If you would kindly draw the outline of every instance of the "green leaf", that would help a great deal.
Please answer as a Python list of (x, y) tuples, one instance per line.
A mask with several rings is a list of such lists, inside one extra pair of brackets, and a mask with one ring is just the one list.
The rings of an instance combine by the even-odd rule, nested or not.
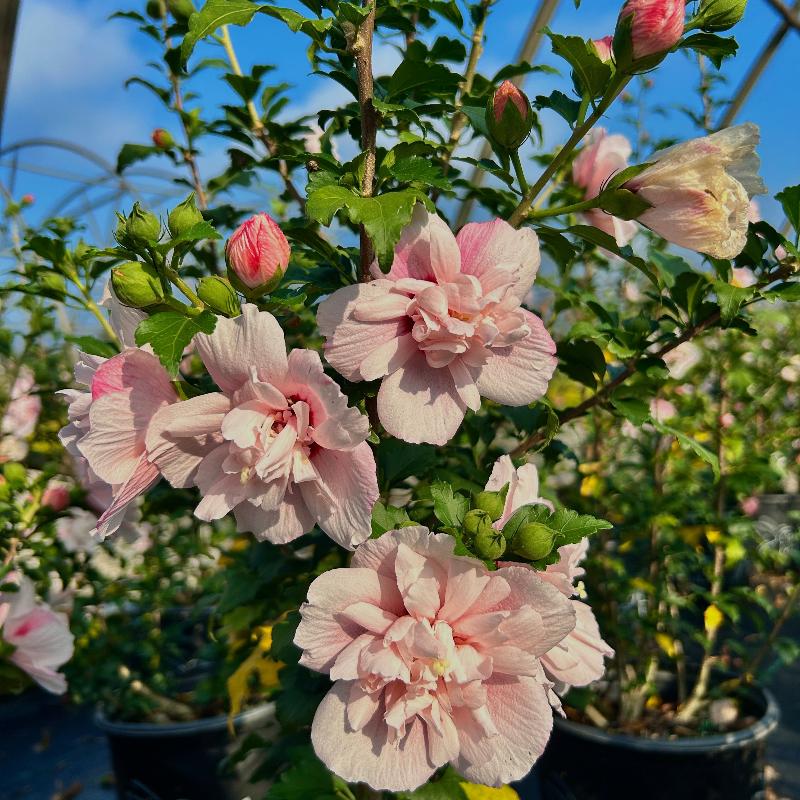
[(413, 523), (404, 509), (399, 508), (389, 505), (385, 505), (379, 502), (373, 507), (372, 518), (372, 536), (377, 537), (390, 530), (395, 530)]
[(675, 284), (676, 280), (681, 274), (693, 271), (691, 266), (683, 259), (673, 254), (663, 252), (655, 251), (651, 253), (650, 257), (657, 268), (664, 284), (671, 289)]
[(292, 32), (302, 32), (309, 36), (319, 44), (323, 43), (325, 38), (324, 34), (330, 29), (334, 21), (332, 17), (321, 19), (308, 18), (291, 9), (273, 6), (261, 6), (259, 11), (281, 20), (289, 27)]
[(592, 41), (576, 36), (563, 36), (547, 31), (552, 43), (552, 52), (564, 59), (570, 64), (573, 70), (573, 78), (580, 95), (588, 94), (592, 98), (601, 96), (606, 90), (612, 75), (612, 69), (611, 65), (601, 60)]
[(537, 95), (533, 103), (536, 108), (540, 110), (546, 108), (551, 109), (565, 119), (570, 126), (574, 127), (580, 111), (580, 102), (576, 101), (569, 97), (561, 91), (555, 90), (549, 96)]
[(781, 204), (785, 214), (795, 231), (800, 232), (800, 185), (787, 187), (774, 196)]
[(436, 448), (431, 445), (416, 445), (393, 439), (383, 439), (376, 449), (376, 459), (381, 479), (381, 485), (384, 490), (392, 488), (401, 481), (411, 476), (421, 477), (430, 470), (437, 460)]
[(223, 238), (208, 221), (203, 221), (193, 225), (178, 236), (161, 245), (157, 246), (159, 251), (167, 252), (180, 244), (193, 243), (204, 240), (219, 240)]
[(178, 366), (182, 358), (183, 352), (197, 333), (211, 334), (215, 328), (217, 317), (208, 311), (195, 316), (186, 316), (176, 311), (166, 311), (157, 313), (141, 322), (135, 332), (135, 342), (140, 347), (149, 343), (163, 365), (174, 379), (178, 373)]
[(610, 401), (614, 409), (636, 426), (640, 426), (647, 422), (650, 416), (650, 411), (649, 404), (640, 398), (632, 397), (619, 397), (613, 396)]
[(397, 800), (466, 800), (467, 796), (461, 786), (466, 780), (457, 774), (449, 765), (438, 779), (430, 781), (412, 792), (404, 792), (396, 794)]
[(650, 423), (661, 433), (674, 436), (683, 449), (691, 450), (697, 456), (711, 467), (716, 480), (720, 479), (720, 467), (718, 457), (698, 442), (680, 431), (670, 426), (651, 418)]
[(113, 346), (108, 343), (87, 335), (88, 336), (64, 336), (65, 340), (70, 342), (78, 347), (80, 351), (87, 354), (109, 358), (113, 357), (118, 352)]
[(393, 100), (424, 88), (433, 90), (437, 93), (447, 93), (456, 89), (461, 81), (461, 77), (442, 64), (432, 63), (422, 63), (416, 60), (405, 59), (397, 68), (389, 80), (387, 100)]
[(733, 37), (723, 37), (710, 33), (697, 33), (688, 37), (679, 44), (679, 48), (690, 49), (709, 58), (717, 69), (721, 68), (722, 62), (725, 58), (734, 56), (738, 49), (738, 44)]
[(653, 206), (637, 194), (626, 189), (619, 188), (603, 191), (597, 199), (600, 208), (610, 214), (624, 220), (635, 220)]
[(328, 183), (316, 187), (313, 179), (309, 185), (306, 209), (308, 216), (324, 225), (329, 225), (334, 214), (342, 210), (351, 222), (363, 225), (372, 242), (382, 268), (390, 265), (393, 258), (394, 249), (404, 228), (410, 223), (414, 206), (425, 199), (418, 191), (411, 189), (386, 193), (370, 198), (361, 197), (345, 187)]
[(207, 0), (202, 8), (191, 15), (188, 26), (188, 31), (184, 37), (181, 47), (181, 60), (185, 64), (199, 41), (211, 35), (223, 25), (236, 25), (241, 26), (249, 23), (255, 13), (259, 11), (259, 7), (248, 0)]
[(458, 528), (462, 525), (464, 517), (469, 509), (470, 501), (466, 496), (454, 492), (452, 486), (442, 482), (438, 482), (431, 485), (431, 494), (434, 501), (434, 513), (438, 520), (446, 527)]
[(444, 175), (438, 163), (422, 156), (412, 156), (398, 161), (387, 170), (394, 178), (403, 183), (418, 182), (445, 190), (452, 188), (452, 184)]
[(552, 513), (545, 505), (535, 506), (535, 517), (530, 518), (530, 521), (542, 523), (556, 533), (555, 549), (566, 544), (574, 544), (580, 542), (584, 537), (596, 534), (598, 531), (614, 528), (610, 522), (588, 515), (582, 515), (571, 509), (559, 509)]
[(154, 154), (161, 152), (157, 147), (138, 144), (127, 143), (122, 146), (119, 152), (117, 159), (116, 171), (120, 174), (129, 166), (134, 163), (145, 159)]
[(742, 305), (753, 297), (756, 291), (754, 287), (736, 287), (724, 281), (715, 281), (712, 285), (716, 293), (721, 314), (721, 320), (723, 325), (729, 325), (737, 315)]
[(568, 232), (588, 242), (596, 245), (620, 257), (638, 269), (659, 289), (658, 277), (643, 259), (635, 255), (630, 246), (619, 247), (614, 237), (591, 226), (576, 225), (568, 228)]

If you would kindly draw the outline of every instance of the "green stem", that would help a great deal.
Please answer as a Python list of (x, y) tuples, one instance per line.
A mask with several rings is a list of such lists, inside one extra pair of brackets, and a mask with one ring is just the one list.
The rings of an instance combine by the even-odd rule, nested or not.
[(536, 182), (526, 194), (509, 219), (509, 223), (517, 227), (525, 220), (533, 202), (564, 163), (572, 152), (615, 100), (631, 79), (631, 75), (621, 74), (614, 77), (605, 95), (586, 120), (582, 123), (577, 125), (569, 139), (553, 159)]
[(587, 211), (598, 207), (598, 198), (596, 197), (581, 202), (562, 206), (543, 209), (533, 210), (528, 213), (528, 219), (539, 219), (556, 216)]
[(515, 150), (510, 153), (512, 163), (519, 183), (522, 195), (526, 195), (529, 190), (528, 184), (524, 172), (519, 153), (519, 150)]
[(79, 299), (84, 308), (94, 316), (101, 326), (108, 337), (119, 347), (121, 343), (117, 334), (109, 322), (106, 316), (92, 298), (87, 288), (80, 280), (76, 272), (73, 271), (67, 275), (73, 283), (78, 289), (81, 295)]
[(170, 281), (180, 290), (196, 309), (205, 310), (205, 305), (190, 286), (186, 283), (174, 269), (170, 267), (165, 267), (165, 273)]

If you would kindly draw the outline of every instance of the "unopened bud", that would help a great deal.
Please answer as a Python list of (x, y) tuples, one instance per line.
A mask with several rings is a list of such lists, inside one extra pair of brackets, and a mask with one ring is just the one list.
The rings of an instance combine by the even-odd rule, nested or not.
[(606, 62), (612, 61), (613, 57), (613, 36), (607, 36), (600, 39), (594, 40), (592, 42), (601, 61)]
[(487, 103), (486, 118), (488, 128), (493, 141), (498, 145), (508, 151), (516, 151), (527, 139), (530, 134), (535, 118), (527, 97), (523, 92), (510, 81), (506, 80), (490, 96)]
[(151, 136), (154, 146), (160, 149), (165, 150), (169, 149), (175, 146), (175, 142), (171, 134), (166, 130), (162, 128), (157, 128), (152, 132)]
[(554, 531), (542, 523), (530, 522), (520, 527), (512, 541), (512, 549), (515, 554), (527, 560), (536, 561), (546, 557), (552, 551), (554, 542)]
[(167, 0), (167, 5), (170, 12), (177, 21), (182, 22), (187, 22), (191, 14), (195, 12), (195, 8), (191, 0)]
[(175, 238), (186, 232), (199, 223), (203, 222), (203, 218), (201, 213), (196, 206), (194, 193), (190, 193), (188, 197), (180, 204), (170, 211), (168, 218), (168, 226), (170, 234)]
[(16, 462), (7, 462), (3, 467), (3, 474), (11, 489), (20, 489), (24, 487), (27, 481), (27, 473), (23, 464)]
[(137, 246), (146, 246), (157, 242), (161, 236), (161, 223), (157, 216), (151, 212), (143, 210), (137, 201), (126, 221), (125, 231), (130, 242)]
[(70, 502), (70, 496), (69, 489), (64, 485), (60, 483), (50, 483), (43, 493), (41, 503), (56, 512), (62, 511), (68, 507)]
[(31, 193), (27, 193), (21, 197), (21, 206), (29, 206), (35, 204), (35, 196)]
[(630, 72), (642, 72), (654, 68), (680, 40), (684, 32), (685, 14), (685, 0), (627, 0), (620, 13), (613, 41), (613, 54), (618, 68)]
[(501, 532), (491, 528), (488, 530), (482, 530), (475, 538), (472, 548), (476, 555), (485, 560), (496, 560), (502, 557), (506, 550), (506, 541)]
[(231, 284), (224, 278), (220, 276), (205, 276), (199, 282), (196, 290), (199, 298), (210, 308), (228, 317), (238, 316), (241, 312), (240, 302), (236, 292)]
[(468, 511), (464, 518), (463, 527), (464, 534), (468, 541), (472, 541), (479, 535), (485, 532), (494, 530), (491, 516), (485, 511), (478, 509), (473, 509)]
[(280, 282), (287, 268), (291, 252), (290, 245), (277, 223), (267, 213), (261, 213), (252, 217), (239, 226), (227, 242), (226, 249), (226, 258), (228, 266), (228, 276), (232, 284), (250, 299), (254, 299), (273, 290)]
[(155, 268), (150, 265), (136, 262), (128, 262), (112, 269), (111, 276), (113, 291), (118, 300), (125, 306), (142, 309), (157, 305), (163, 302), (165, 296), (160, 278)]
[(747, 0), (702, 0), (696, 17), (691, 21), (693, 25), (707, 32), (718, 32), (725, 31), (733, 27), (743, 18), (746, 8)]
[(502, 517), (505, 506), (505, 497), (507, 493), (507, 488), (503, 492), (483, 491), (474, 495), (473, 500), (473, 508), (482, 510), (487, 513), (493, 522)]

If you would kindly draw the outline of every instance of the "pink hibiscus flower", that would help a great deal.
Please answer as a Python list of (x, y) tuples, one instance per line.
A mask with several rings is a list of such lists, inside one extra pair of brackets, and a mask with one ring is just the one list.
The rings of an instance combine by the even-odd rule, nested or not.
[(574, 613), (568, 600), (527, 567), (509, 566), (490, 573), (482, 562), (453, 555), (455, 540), (446, 534), (433, 534), (423, 527), (411, 527), (389, 532), (358, 547), (350, 568), (327, 571), (312, 583), (294, 642), (304, 651), (299, 663), (330, 676), (335, 684), (317, 709), (311, 735), (316, 753), (331, 770), (347, 781), (365, 782), (377, 790), (409, 791), (425, 782), (436, 769), (448, 763), (470, 781), (498, 786), (523, 777), (542, 753), (551, 733), (553, 696), (539, 660), (574, 627)]
[(318, 353), (297, 348), (287, 357), (283, 333), (275, 317), (247, 303), (240, 317), (219, 320), (212, 335), (199, 334), (193, 339), (199, 356), (221, 391), (196, 397), (164, 409), (154, 418), (147, 440), (151, 460), (174, 487), (198, 486), (203, 497), (195, 512), (200, 519), (215, 520), (233, 510), (240, 531), (249, 531), (274, 543), (287, 543), (318, 525), (343, 547), (352, 548), (371, 534), (371, 510), (378, 496), (375, 460), (366, 439), (369, 431), (368, 419), (356, 409), (347, 407), (347, 399), (333, 380), (324, 374)]
[(326, 338), (326, 358), (347, 380), (356, 381), (383, 379), (377, 398), (379, 419), (390, 434), (410, 442), (446, 443), (457, 431), (467, 408), (478, 411), (482, 396), (499, 403), (516, 406), (526, 405), (543, 396), (556, 365), (555, 346), (540, 319), (520, 306), (532, 284), (540, 263), (538, 239), (530, 229), (515, 230), (503, 220), (467, 224), (455, 238), (445, 222), (419, 204), (396, 249), (391, 271), (371, 282), (342, 288), (321, 303), (318, 314), (319, 329)]
[(88, 391), (66, 390), (62, 392), (70, 401), (68, 413), (70, 423), (61, 430), (59, 436), (66, 449), (76, 458), (81, 476), (91, 486), (99, 481), (112, 487), (112, 500), (98, 520), (96, 531), (102, 539), (119, 529), (131, 503), (159, 480), (159, 470), (147, 460), (145, 440), (150, 421), (160, 408), (178, 400), (169, 376), (155, 355), (144, 350), (130, 348), (109, 359), (83, 355), (75, 369), (76, 382), (88, 387)]
[(9, 434), (18, 439), (23, 439), (29, 436), (35, 429), (42, 407), (41, 397), (33, 393), (36, 389), (35, 379), (31, 370), (23, 365), (10, 391), (10, 400), (0, 423), (0, 432)]
[(66, 615), (55, 613), (48, 605), (36, 601), (33, 584), (26, 576), (13, 572), (3, 578), (2, 583), (16, 583), (19, 588), (14, 592), (0, 592), (0, 638), (15, 648), (8, 659), (48, 691), (57, 694), (63, 694), (67, 687), (66, 679), (57, 670), (72, 657), (73, 649), (73, 637), (68, 627)]
[[(577, 619), (574, 629), (540, 659), (546, 674), (554, 683), (555, 691), (562, 695), (570, 686), (585, 686), (604, 675), (604, 658), (613, 656), (614, 652), (601, 637), (598, 625), (590, 606), (578, 600), (570, 599)], [(517, 509), (525, 505), (544, 504), (553, 509), (552, 503), (538, 496), (539, 478), (535, 465), (527, 464), (515, 470), (509, 456), (503, 456), (495, 464), (486, 489), (497, 492), (508, 483), (509, 487), (504, 513), (499, 525), (503, 525)], [(561, 546), (558, 550), (560, 561), (547, 566), (544, 572), (537, 573), (540, 578), (554, 586), (568, 599), (576, 594), (575, 581), (586, 572), (579, 564), (585, 557), (588, 547), (588, 539), (584, 538), (580, 543)]]
[[(597, 128), (590, 133), (583, 148), (573, 163), (573, 182), (583, 189), (585, 199), (593, 199), (601, 193), (606, 183), (616, 174), (627, 168), (632, 151), (631, 144), (625, 136), (620, 134), (608, 135), (603, 128)], [(599, 209), (593, 209), (582, 215), (587, 223), (613, 236), (620, 248), (632, 240), (637, 231), (637, 223), (615, 217)]]

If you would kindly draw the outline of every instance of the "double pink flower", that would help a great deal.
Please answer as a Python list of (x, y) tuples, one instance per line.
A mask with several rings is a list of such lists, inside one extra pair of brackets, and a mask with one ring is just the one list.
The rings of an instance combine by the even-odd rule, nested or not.
[(538, 239), (531, 229), (516, 230), (502, 220), (467, 224), (456, 237), (439, 217), (417, 204), (411, 223), (404, 231), (396, 249), (392, 270), (369, 283), (341, 288), (319, 306), (318, 325), (326, 340), (325, 356), (348, 381), (382, 380), (377, 400), (379, 420), (390, 434), (407, 441), (445, 444), (456, 432), (467, 409), (479, 410), (482, 396), (499, 403), (515, 406), (526, 405), (543, 396), (556, 365), (555, 346), (539, 318), (520, 306), (533, 282), (540, 263)]
[(334, 772), (349, 782), (365, 782), (377, 789), (408, 792), (425, 782), (437, 768), (449, 763), (469, 781), (497, 786), (522, 778), (545, 749), (552, 726), (552, 703), (559, 704), (543, 671), (541, 659), (569, 634), (576, 622), (570, 600), (526, 566), (507, 566), (490, 573), (482, 562), (453, 555), (455, 539), (417, 526), (389, 532), (358, 547), (350, 568), (327, 571), (312, 583), (294, 642), (304, 651), (299, 663), (330, 676), (335, 684), (316, 711), (311, 736), (317, 755)]
[(240, 531), (249, 531), (276, 544), (292, 541), (317, 524), (343, 547), (352, 548), (371, 534), (371, 509), (378, 497), (375, 460), (366, 439), (369, 431), (368, 419), (348, 403), (337, 384), (325, 374), (317, 352), (297, 348), (287, 357), (283, 333), (275, 317), (246, 303), (240, 317), (218, 320), (212, 335), (198, 334), (194, 340), (198, 355), (221, 391), (196, 397), (158, 411), (149, 427), (146, 444), (150, 461), (174, 487), (198, 486), (203, 497), (194, 514), (203, 520), (215, 520), (233, 510)]

